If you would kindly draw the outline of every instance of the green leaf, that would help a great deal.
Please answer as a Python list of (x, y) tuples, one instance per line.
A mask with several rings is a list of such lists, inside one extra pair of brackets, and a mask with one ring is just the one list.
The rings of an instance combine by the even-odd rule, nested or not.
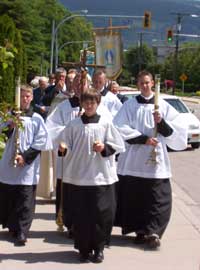
[(6, 58), (14, 58), (14, 56), (12, 52), (7, 52), (6, 54)]
[(2, 63), (3, 70), (4, 68), (5, 70), (8, 66), (8, 63), (4, 63), (6, 62)]

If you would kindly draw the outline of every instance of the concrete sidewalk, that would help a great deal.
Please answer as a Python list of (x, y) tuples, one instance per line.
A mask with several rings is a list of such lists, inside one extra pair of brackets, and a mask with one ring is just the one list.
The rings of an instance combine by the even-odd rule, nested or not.
[(196, 104), (200, 104), (200, 98), (194, 97), (187, 97), (183, 96), (185, 97), (181, 97), (182, 100), (188, 102), (195, 103)]
[(37, 200), (36, 216), (31, 229), (26, 247), (14, 247), (13, 240), (8, 234), (7, 230), (0, 230), (0, 270), (26, 269), (43, 270), (60, 269), (71, 270), (75, 269), (114, 270), (122, 269), (127, 270), (200, 270), (200, 221), (197, 217), (193, 215), (189, 207), (191, 200), (176, 184), (172, 182), (173, 190), (173, 209), (171, 221), (166, 231), (162, 240), (162, 244), (160, 250), (156, 251), (150, 251), (146, 250), (141, 246), (135, 246), (132, 242), (132, 235), (121, 236), (119, 228), (114, 228), (112, 236), (112, 244), (110, 249), (105, 249), (105, 259), (103, 263), (99, 264), (90, 263), (88, 264), (80, 264), (78, 260), (78, 253), (73, 248), (73, 241), (68, 239), (65, 233), (58, 233), (56, 230), (56, 225), (54, 221), (54, 206), (51, 202), (47, 203), (42, 200)]

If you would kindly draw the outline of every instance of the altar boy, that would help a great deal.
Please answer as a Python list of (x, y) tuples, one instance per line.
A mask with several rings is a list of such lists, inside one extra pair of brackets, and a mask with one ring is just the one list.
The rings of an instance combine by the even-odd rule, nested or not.
[[(67, 154), (65, 160), (63, 182), (69, 183), (70, 195), (70, 204), (72, 208), (72, 220), (74, 228), (74, 233), (75, 247), (80, 251), (80, 262), (87, 262), (91, 259), (89, 255), (94, 251), (93, 262), (98, 263), (102, 262), (104, 258), (103, 249), (111, 231), (115, 214), (116, 205), (115, 196), (114, 183), (118, 181), (115, 163), (115, 154), (124, 151), (124, 144), (122, 139), (110, 120), (103, 115), (98, 115), (96, 111), (101, 99), (100, 94), (94, 89), (90, 88), (81, 94), (81, 104), (84, 111), (83, 115), (71, 121), (64, 130), (61, 136), (61, 140), (66, 143), (67, 149)], [(64, 151), (64, 148), (60, 147), (60, 151)]]
[[(119, 156), (118, 163), (119, 186), (117, 219), (116, 217), (115, 225), (120, 225), (122, 229), (122, 234), (135, 233), (134, 244), (146, 244), (147, 248), (154, 249), (158, 249), (161, 244), (160, 240), (170, 220), (172, 203), (172, 196), (170, 180), (171, 174), (170, 162), (167, 150), (167, 146), (175, 150), (182, 150), (186, 148), (187, 144), (187, 130), (179, 117), (179, 113), (161, 97), (156, 96), (152, 88), (154, 83), (152, 74), (145, 70), (138, 73), (138, 88), (141, 92), (141, 94), (124, 103), (114, 120), (115, 125), (122, 136), (126, 144), (126, 151)], [(159, 110), (154, 111), (157, 98), (158, 100)], [(155, 129), (158, 131), (155, 136)]]
[[(21, 85), (21, 115), (20, 119), (22, 127), (17, 130), (16, 125), (16, 121), (13, 122), (12, 118), (5, 123), (1, 123), (0, 127), (0, 131), (6, 132), (8, 138), (3, 156), (0, 162), (0, 224), (2, 224), (3, 228), (8, 228), (15, 238), (15, 245), (25, 245), (28, 233), (32, 223), (35, 207), (36, 188), (39, 178), (39, 174), (40, 154), (41, 150), (47, 150), (51, 148), (51, 143), (42, 117), (38, 114), (34, 113), (30, 105), (33, 98), (32, 88), (27, 85)], [(8, 128), (6, 130), (1, 128), (3, 126)]]

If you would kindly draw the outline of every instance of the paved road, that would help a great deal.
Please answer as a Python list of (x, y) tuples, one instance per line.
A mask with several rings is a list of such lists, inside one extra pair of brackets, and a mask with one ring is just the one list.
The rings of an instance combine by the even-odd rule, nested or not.
[[(196, 149), (188, 148), (187, 150), (180, 152), (170, 152), (170, 157), (173, 174), (173, 180), (182, 190), (184, 192), (188, 195), (185, 202), (190, 208), (193, 213), (200, 219), (200, 168), (199, 170), (200, 162), (200, 149)], [(195, 99), (195, 100), (187, 98), (186, 99), (182, 98), (186, 104), (194, 113), (200, 121), (200, 99)]]
[(200, 104), (194, 103), (188, 101), (184, 101), (186, 104), (191, 110), (191, 111), (195, 112), (194, 113), (198, 118), (200, 121)]
[(193, 150), (190, 146), (187, 150), (179, 152), (169, 152), (171, 163), (173, 176), (173, 180), (188, 196), (186, 203), (191, 209), (193, 213), (199, 217), (200, 219), (200, 168), (199, 170), (200, 162), (200, 149), (197, 149)]

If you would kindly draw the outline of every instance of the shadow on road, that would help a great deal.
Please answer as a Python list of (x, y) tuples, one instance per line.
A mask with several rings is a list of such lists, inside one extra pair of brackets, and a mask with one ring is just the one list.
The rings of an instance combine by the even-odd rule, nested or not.
[(35, 213), (34, 217), (34, 221), (35, 219), (50, 220), (48, 221), (53, 220), (51, 221), (55, 220), (55, 214), (53, 213)]
[(31, 252), (23, 253), (5, 254), (1, 255), (0, 253), (0, 262), (7, 260), (23, 261), (27, 264), (42, 263), (54, 262), (72, 264), (80, 264), (77, 258), (78, 258), (78, 252), (74, 251), (64, 251), (52, 252), (48, 251), (50, 252), (33, 253)]

